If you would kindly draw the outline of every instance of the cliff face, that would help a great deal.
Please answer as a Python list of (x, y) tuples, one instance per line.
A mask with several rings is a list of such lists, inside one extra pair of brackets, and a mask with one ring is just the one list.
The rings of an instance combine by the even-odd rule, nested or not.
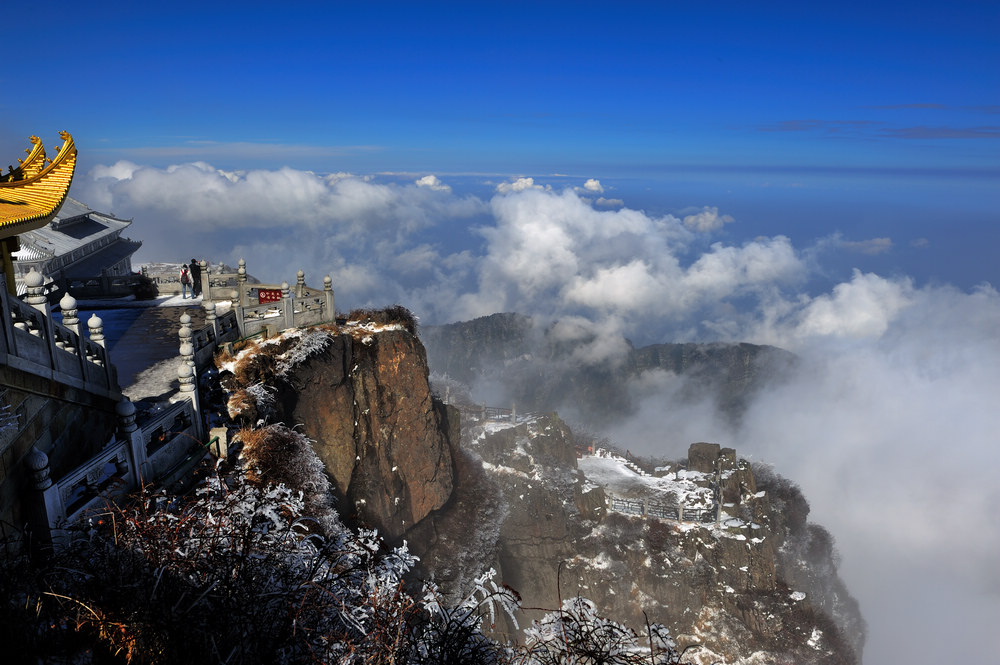
[[(423, 347), (415, 336), (405, 330), (389, 327), (384, 329), (347, 327), (339, 330), (318, 329), (244, 351), (234, 364), (233, 382), (242, 376), (243, 389), (262, 379), (267, 405), (257, 403), (256, 416), (265, 415), (272, 422), (295, 423), (310, 439), (333, 480), (341, 511), (377, 528), (391, 541), (446, 503), (453, 489), (452, 456), (448, 438), (447, 411), (433, 402), (427, 379), (427, 367)], [(235, 365), (241, 362), (262, 368), (257, 372), (240, 371)]]
[(238, 419), (296, 423), (313, 443), (335, 485), (340, 513), (376, 527), (392, 540), (405, 538), (421, 560), (418, 575), (438, 581), (453, 600), (469, 591), (469, 581), (491, 565), (524, 597), (525, 621), (560, 606), (560, 600), (580, 594), (594, 601), (601, 612), (639, 631), (649, 622), (664, 623), (698, 663), (857, 663), (863, 641), (863, 621), (837, 574), (831, 542), (821, 527), (807, 523), (808, 506), (795, 486), (762, 469), (757, 473), (731, 449), (705, 443), (691, 445), (688, 459), (656, 469), (640, 469), (633, 461), (581, 447), (569, 427), (554, 414), (513, 422), (490, 422), (435, 402), (430, 393), (424, 349), (417, 337), (397, 327), (354, 326), (291, 333), (248, 348), (224, 365), (233, 395), (229, 409)]
[(691, 645), (701, 662), (810, 663), (857, 663), (863, 643), (863, 622), (855, 604), (837, 576), (831, 544), (818, 542), (802, 511), (792, 517), (782, 512), (797, 495), (788, 482), (770, 476), (767, 483), (778, 491), (773, 505), (768, 491), (758, 489), (752, 469), (731, 450), (712, 444), (692, 444), (688, 460), (648, 474), (621, 457), (585, 454), (578, 460), (571, 431), (554, 415), (502, 429), (495, 424), (471, 426), (464, 442), (482, 458), (489, 480), (502, 490), (508, 513), (498, 534), (496, 559), (505, 581), (521, 591), (525, 607), (557, 607), (560, 599), (578, 594), (592, 599), (602, 611), (640, 631), (647, 621), (666, 624), (681, 648)]

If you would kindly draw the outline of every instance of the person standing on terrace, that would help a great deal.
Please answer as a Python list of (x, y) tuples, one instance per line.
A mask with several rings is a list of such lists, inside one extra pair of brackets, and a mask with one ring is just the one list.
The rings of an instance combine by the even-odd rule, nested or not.
[(189, 267), (192, 284), (192, 297), (196, 297), (200, 296), (202, 291), (201, 276), (201, 268), (199, 263), (196, 259), (192, 258)]
[(182, 265), (179, 275), (180, 284), (181, 282), (183, 300), (189, 296), (187, 294), (188, 288), (192, 288), (192, 298), (194, 298), (194, 292), (191, 283), (191, 277), (189, 272), (188, 265)]

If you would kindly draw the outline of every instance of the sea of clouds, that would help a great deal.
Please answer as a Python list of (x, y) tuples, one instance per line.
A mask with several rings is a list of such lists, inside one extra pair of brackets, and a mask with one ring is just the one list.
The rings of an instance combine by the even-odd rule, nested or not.
[[(562, 324), (566, 334), (588, 339), (579, 362), (613, 361), (625, 348), (624, 336), (639, 344), (669, 341), (744, 341), (782, 346), (802, 358), (795, 375), (754, 400), (739, 426), (727, 425), (710, 403), (664, 408), (678, 388), (676, 376), (651, 373), (633, 387), (643, 400), (638, 415), (612, 435), (633, 451), (674, 456), (691, 441), (713, 440), (769, 464), (801, 485), (813, 509), (812, 518), (832, 531), (843, 557), (843, 573), (871, 627), (865, 663), (979, 662), (1000, 652), (1000, 573), (995, 560), (1000, 548), (1000, 407), (1000, 294), (988, 284), (966, 292), (946, 285), (917, 285), (909, 278), (856, 271), (849, 279), (818, 292), (808, 290), (823, 244), (797, 248), (792, 238), (779, 235), (725, 243), (723, 230), (740, 222), (711, 206), (685, 214), (652, 216), (610, 196), (596, 178), (558, 189), (524, 177), (495, 183), (489, 196), (461, 194), (434, 175), (388, 179), (292, 170), (225, 172), (200, 162), (161, 169), (123, 162), (97, 168), (74, 184), (73, 195), (95, 209), (135, 219), (129, 233), (144, 242), (139, 260), (179, 261), (195, 256), (233, 265), (243, 256), (251, 273), (267, 282), (291, 281), (301, 267), (312, 285), (331, 274), (340, 307), (401, 303), (432, 324), (512, 310)], [(891, 246), (891, 239), (877, 238), (878, 247)]]

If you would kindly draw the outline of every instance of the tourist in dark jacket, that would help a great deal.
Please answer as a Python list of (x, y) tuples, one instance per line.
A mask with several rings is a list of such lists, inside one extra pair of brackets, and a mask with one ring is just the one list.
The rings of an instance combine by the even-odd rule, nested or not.
[(192, 289), (193, 297), (197, 297), (201, 295), (202, 291), (201, 272), (200, 264), (196, 259), (192, 258), (189, 265), (192, 282)]

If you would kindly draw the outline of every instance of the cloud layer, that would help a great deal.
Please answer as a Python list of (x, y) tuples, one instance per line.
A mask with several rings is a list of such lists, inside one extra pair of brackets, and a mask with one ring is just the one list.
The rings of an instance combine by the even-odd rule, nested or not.
[[(647, 399), (643, 413), (613, 435), (633, 449), (676, 456), (693, 440), (716, 440), (767, 462), (802, 485), (818, 520), (828, 526), (840, 543), (849, 586), (860, 598), (871, 628), (868, 662), (973, 662), (983, 654), (1000, 652), (996, 631), (980, 631), (954, 607), (956, 602), (987, 616), (1000, 614), (1000, 580), (992, 558), (1000, 548), (1000, 520), (993, 509), (1000, 501), (997, 390), (1000, 356), (994, 333), (1000, 328), (1000, 297), (990, 286), (966, 293), (947, 287), (917, 287), (911, 280), (860, 272), (822, 292), (805, 292), (817, 247), (796, 247), (788, 236), (761, 237), (745, 243), (723, 242), (721, 230), (739, 221), (711, 206), (678, 216), (653, 216), (606, 199), (590, 200), (607, 189), (595, 178), (558, 190), (525, 176), (499, 184), (488, 199), (459, 194), (434, 174), (397, 182), (346, 174), (326, 175), (294, 170), (224, 172), (201, 162), (159, 169), (123, 162), (97, 169), (74, 185), (74, 195), (92, 207), (135, 219), (132, 234), (143, 241), (146, 260), (178, 260), (195, 255), (232, 264), (245, 256), (251, 273), (266, 281), (291, 280), (300, 267), (312, 284), (331, 274), (341, 308), (401, 302), (431, 324), (511, 310), (561, 323), (552, 333), (591, 340), (581, 351), (580, 362), (611, 361), (625, 349), (625, 335), (637, 343), (714, 339), (776, 344), (798, 353), (802, 371), (753, 403), (739, 431), (727, 429), (710, 404), (675, 405), (680, 388), (677, 377), (650, 373), (632, 388)], [(893, 248), (888, 237), (852, 243), (834, 237), (821, 242), (824, 251), (879, 253)]]
[(594, 203), (588, 196), (605, 190), (596, 178), (559, 191), (525, 176), (498, 184), (490, 200), (459, 195), (432, 173), (407, 182), (384, 182), (348, 174), (321, 175), (290, 169), (226, 172), (200, 162), (159, 169), (122, 162), (96, 168), (73, 192), (92, 207), (136, 218), (132, 231), (145, 243), (139, 259), (162, 260), (199, 254), (213, 262), (246, 259), (251, 273), (266, 281), (286, 281), (301, 267), (312, 282), (329, 272), (344, 303), (363, 305), (399, 301), (419, 312), (427, 322), (443, 322), (510, 310), (559, 316), (582, 316), (618, 331), (668, 328), (704, 334), (717, 319), (730, 317), (732, 299), (760, 299), (801, 280), (807, 272), (806, 263), (786, 237), (760, 238), (742, 245), (711, 244), (712, 234), (734, 219), (709, 206), (682, 219), (669, 215), (657, 217), (622, 206), (608, 211), (605, 198)]

